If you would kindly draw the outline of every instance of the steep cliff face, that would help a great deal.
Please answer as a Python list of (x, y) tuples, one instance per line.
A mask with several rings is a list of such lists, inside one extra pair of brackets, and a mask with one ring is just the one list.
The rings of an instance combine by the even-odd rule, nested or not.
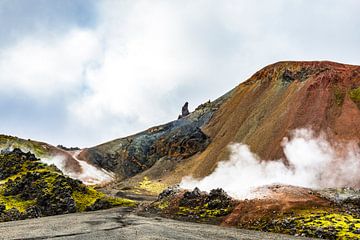
[(186, 117), (126, 138), (118, 139), (83, 151), (80, 157), (117, 173), (121, 180), (138, 175), (143, 176), (147, 175), (159, 179), (169, 184), (179, 182), (183, 176), (190, 175), (197, 177), (203, 177), (211, 173), (219, 161), (228, 159), (228, 144), (235, 142), (240, 142), (249, 145), (252, 151), (257, 154), (263, 159), (271, 160), (283, 157), (281, 145), (283, 138), (288, 136), (292, 130), (299, 128), (310, 128), (316, 133), (325, 132), (331, 141), (353, 140), (359, 142), (360, 138), (360, 67), (330, 62), (280, 62), (268, 66), (257, 72), (249, 79), (216, 101), (202, 105), (197, 110)]

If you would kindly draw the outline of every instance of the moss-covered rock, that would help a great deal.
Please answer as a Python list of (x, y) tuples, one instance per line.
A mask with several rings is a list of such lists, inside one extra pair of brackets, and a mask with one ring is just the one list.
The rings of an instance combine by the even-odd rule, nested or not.
[(176, 188), (170, 188), (165, 190), (159, 195), (158, 200), (152, 203), (151, 207), (154, 211), (158, 212), (163, 216), (182, 220), (211, 223), (220, 223), (225, 216), (231, 213), (234, 207), (234, 201), (221, 189), (215, 189), (210, 191), (210, 193), (202, 192), (197, 188), (192, 191), (183, 191)]
[(17, 148), (22, 150), (23, 151), (30, 151), (37, 157), (47, 157), (51, 155), (51, 148), (55, 148), (45, 143), (39, 142), (33, 140), (27, 139), (27, 140), (12, 136), (0, 134), (0, 149), (8, 149), (12, 150)]
[(353, 216), (347, 213), (337, 211), (322, 209), (323, 210), (316, 209), (311, 210), (301, 210), (288, 215), (282, 216), (277, 219), (263, 221), (258, 222), (258, 225), (254, 225), (252, 229), (281, 233), (310, 237), (329, 239), (360, 239), (360, 219)]
[(206, 218), (219, 217), (227, 215), (232, 211), (231, 199), (226, 193), (223, 189), (215, 189), (211, 190), (209, 194), (201, 192), (197, 187), (193, 191), (189, 191), (185, 192), (179, 203), (179, 210), (176, 214), (183, 215), (192, 215), (196, 218)]
[(113, 198), (109, 197), (104, 194), (86, 186), (81, 181), (72, 179), (64, 175), (55, 167), (44, 164), (31, 153), (24, 153), (19, 149), (15, 149), (10, 152), (8, 151), (0, 153), (0, 221), (6, 221), (68, 213), (79, 211), (89, 211), (109, 208), (115, 206), (135, 206), (134, 202), (130, 200)]

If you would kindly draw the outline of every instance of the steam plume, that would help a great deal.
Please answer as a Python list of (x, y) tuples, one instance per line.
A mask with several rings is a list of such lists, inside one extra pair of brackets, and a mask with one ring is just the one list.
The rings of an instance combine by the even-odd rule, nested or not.
[(42, 157), (41, 161), (47, 164), (54, 164), (58, 168), (66, 175), (72, 178), (80, 180), (87, 185), (94, 185), (107, 183), (113, 181), (113, 174), (105, 170), (91, 165), (84, 161), (78, 159), (77, 156), (79, 153), (77, 150), (72, 156), (79, 164), (81, 168), (79, 172), (72, 169), (66, 167), (66, 160), (64, 156), (59, 155), (46, 159)]
[(262, 161), (256, 154), (252, 153), (247, 145), (237, 143), (230, 145), (231, 154), (229, 160), (220, 162), (212, 174), (200, 180), (193, 179), (192, 177), (185, 177), (179, 185), (184, 188), (191, 189), (195, 187), (208, 191), (214, 188), (221, 187), (231, 195), (238, 199), (257, 197), (255, 190), (258, 187), (278, 183), (283, 184), (314, 188), (335, 187), (360, 187), (360, 151), (359, 146), (354, 142), (331, 144), (327, 140), (324, 134), (315, 137), (313, 131), (306, 129), (297, 129), (292, 134), (291, 139), (285, 138), (282, 143), (283, 151), (290, 166), (285, 165), (283, 159), (272, 161)]

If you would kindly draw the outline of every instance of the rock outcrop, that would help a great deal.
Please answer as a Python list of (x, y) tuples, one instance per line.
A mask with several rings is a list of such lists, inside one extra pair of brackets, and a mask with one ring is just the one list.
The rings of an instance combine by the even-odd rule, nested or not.
[(209, 193), (201, 191), (197, 187), (191, 191), (187, 191), (176, 188), (167, 188), (159, 195), (158, 200), (149, 205), (149, 211), (157, 213), (163, 216), (182, 220), (191, 221), (211, 223), (219, 224), (225, 217), (227, 215), (231, 213), (236, 203), (236, 201), (227, 195), (223, 189), (212, 189)]
[(96, 210), (121, 205), (134, 205), (134, 202), (124, 199), (107, 197), (106, 195), (86, 186), (79, 181), (70, 178), (62, 174), (62, 172), (53, 165), (49, 166), (43, 163), (29, 152), (25, 153), (18, 149), (11, 151), (1, 152), (0, 157), (0, 221), (7, 221), (69, 213), (80, 211)]
[(190, 114), (188, 107), (188, 102), (186, 102), (182, 108), (182, 112), (180, 116), (179, 114), (178, 120), (179, 119), (183, 118)]
[[(143, 132), (124, 138), (114, 140), (95, 147), (83, 150), (79, 158), (90, 162), (110, 171), (115, 172), (118, 178), (123, 180), (132, 177), (149, 169), (158, 161), (169, 161), (175, 164), (196, 154), (203, 151), (209, 145), (210, 141), (209, 137), (202, 131), (201, 127), (208, 123), (214, 113), (226, 98), (226, 96), (213, 102), (209, 102), (200, 106), (192, 113), (175, 121), (162, 125), (151, 128)], [(186, 113), (187, 107), (185, 103), (184, 113)]]
[(170, 188), (166, 189), (161, 193), (156, 201), (150, 204), (145, 208), (147, 212), (159, 214), (161, 216), (180, 220), (220, 224), (224, 226), (232, 226), (268, 232), (280, 233), (313, 238), (332, 239), (360, 239), (360, 218), (358, 201), (359, 197), (359, 191), (351, 189), (329, 189), (317, 191), (305, 188), (283, 185), (270, 185), (262, 188), (270, 192), (266, 197), (260, 198), (240, 200), (233, 199), (226, 194), (222, 189), (213, 189), (209, 193), (204, 192), (197, 188), (191, 191), (187, 191), (176, 188)]

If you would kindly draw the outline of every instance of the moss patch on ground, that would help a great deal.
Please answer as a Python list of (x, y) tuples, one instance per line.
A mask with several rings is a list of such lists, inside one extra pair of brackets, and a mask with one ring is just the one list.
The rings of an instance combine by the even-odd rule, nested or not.
[(258, 225), (253, 227), (252, 229), (261, 230), (265, 231), (310, 237), (329, 239), (360, 239), (360, 219), (347, 213), (337, 212), (330, 210), (319, 210), (315, 209), (313, 210), (303, 210), (291, 213), (292, 214), (271, 220), (267, 219), (263, 221), (259, 221)]
[(99, 203), (99, 200), (109, 202), (112, 208), (114, 206), (135, 207), (136, 206), (136, 202), (132, 200), (128, 199), (111, 197), (106, 195), (103, 193), (95, 190), (94, 188), (88, 187), (86, 193), (75, 191), (73, 192), (72, 196), (76, 203), (76, 207), (78, 211), (86, 211), (90, 209), (98, 200)]
[(163, 184), (160, 182), (151, 181), (146, 175), (140, 183), (139, 181), (138, 189), (140, 190), (144, 190), (150, 193), (155, 194), (160, 194), (167, 186), (164, 184)]
[(334, 235), (338, 238), (345, 239), (360, 239), (360, 219), (356, 218), (351, 215), (344, 213), (333, 213), (324, 211), (310, 212), (306, 211), (299, 217), (295, 220), (297, 227), (301, 229), (304, 228), (306, 231), (306, 235), (309, 236), (309, 235), (316, 236), (316, 232), (325, 232), (324, 236)]
[(227, 215), (232, 212), (232, 207), (230, 206), (224, 207), (226, 208), (209, 209), (208, 205), (206, 204), (205, 204), (201, 206), (191, 207), (179, 207), (179, 212), (178, 210), (177, 215), (187, 216), (191, 215), (195, 216), (199, 218), (208, 218), (219, 217)]
[(26, 209), (35, 204), (35, 201), (33, 200), (29, 200), (25, 201), (13, 196), (4, 196), (4, 189), (2, 188), (0, 188), (0, 204), (4, 206), (5, 206), (5, 210), (13, 209), (14, 208), (18, 210), (20, 212), (25, 212), (26, 210)]

